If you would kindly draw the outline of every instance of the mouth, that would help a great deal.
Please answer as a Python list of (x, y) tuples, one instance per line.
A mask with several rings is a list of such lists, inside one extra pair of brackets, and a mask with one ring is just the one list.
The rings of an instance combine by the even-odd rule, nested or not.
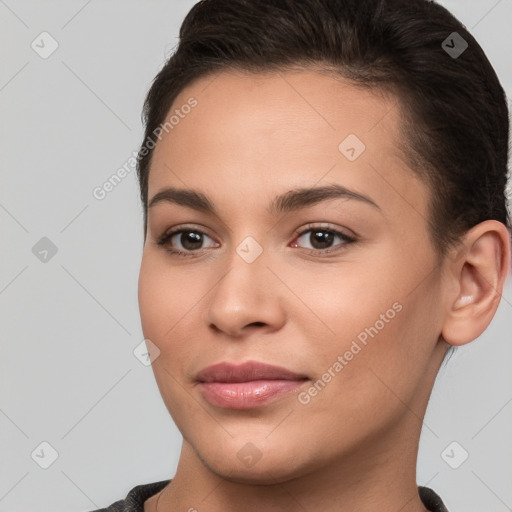
[(223, 362), (203, 369), (196, 376), (201, 391), (204, 398), (213, 405), (224, 408), (239, 409), (247, 409), (261, 406), (296, 390), (309, 380), (307, 376), (289, 370), (285, 368), (252, 361), (239, 365)]

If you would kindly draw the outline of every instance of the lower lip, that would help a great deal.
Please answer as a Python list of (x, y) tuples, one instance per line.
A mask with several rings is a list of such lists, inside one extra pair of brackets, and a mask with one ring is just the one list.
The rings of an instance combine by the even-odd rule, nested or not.
[(200, 382), (200, 388), (204, 397), (212, 404), (223, 408), (244, 409), (254, 408), (272, 401), (285, 394), (295, 390), (304, 384), (305, 380), (256, 380), (254, 381), (232, 383), (222, 382)]

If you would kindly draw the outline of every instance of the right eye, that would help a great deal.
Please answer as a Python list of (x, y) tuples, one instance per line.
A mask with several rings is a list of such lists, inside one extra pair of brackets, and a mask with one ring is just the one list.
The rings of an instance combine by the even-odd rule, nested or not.
[[(200, 247), (204, 242), (205, 237), (213, 241), (208, 235), (202, 231), (194, 228), (184, 228), (182, 227), (165, 233), (158, 239), (157, 244), (164, 247), (171, 254), (178, 256), (190, 256), (203, 252), (204, 248)], [(175, 249), (176, 244), (181, 245), (181, 248)], [(214, 242), (212, 246), (214, 247), (219, 245)]]

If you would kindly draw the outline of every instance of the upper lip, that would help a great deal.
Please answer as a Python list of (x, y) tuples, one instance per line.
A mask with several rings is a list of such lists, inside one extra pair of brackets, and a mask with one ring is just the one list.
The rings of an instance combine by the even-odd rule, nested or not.
[(226, 362), (222, 362), (205, 368), (198, 372), (196, 379), (202, 382), (245, 382), (249, 381), (270, 379), (275, 380), (279, 379), (284, 380), (300, 380), (308, 378), (305, 375), (296, 373), (281, 367), (253, 361), (248, 361), (239, 365)]

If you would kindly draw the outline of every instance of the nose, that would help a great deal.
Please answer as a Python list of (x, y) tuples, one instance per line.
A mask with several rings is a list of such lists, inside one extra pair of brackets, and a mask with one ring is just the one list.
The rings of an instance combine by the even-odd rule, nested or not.
[(284, 298), (285, 288), (282, 283), (269, 268), (270, 259), (264, 251), (253, 261), (245, 259), (234, 248), (232, 253), (226, 257), (224, 271), (209, 295), (206, 317), (207, 325), (217, 333), (222, 333), (232, 338), (241, 338), (255, 330), (266, 333), (280, 329), (285, 321)]

